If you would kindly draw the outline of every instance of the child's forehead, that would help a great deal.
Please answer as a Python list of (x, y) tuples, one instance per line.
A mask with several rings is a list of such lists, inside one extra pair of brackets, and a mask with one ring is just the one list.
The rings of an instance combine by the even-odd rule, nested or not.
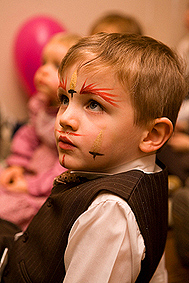
[(125, 90), (120, 82), (113, 72), (106, 72), (101, 70), (97, 71), (93, 70), (88, 71), (80, 69), (79, 72), (75, 65), (70, 68), (68, 72), (65, 71), (60, 81), (60, 87), (66, 92), (71, 93), (73, 98), (74, 93), (85, 95), (91, 94), (99, 96), (103, 99), (108, 102), (112, 105), (116, 107), (120, 107), (119, 102), (129, 98), (129, 93)]
[(66, 45), (66, 44), (63, 43), (59, 41), (54, 41), (56, 40), (52, 41), (51, 41), (48, 43), (46, 45), (43, 49), (43, 53), (51, 52), (52, 53), (56, 53), (57, 50), (62, 50), (60, 49), (64, 50), (65, 48), (68, 49)]
[(49, 43), (43, 48), (42, 55), (42, 57), (45, 57), (52, 56), (52, 55), (54, 52), (54, 47), (53, 49), (54, 45), (55, 44)]
[(64, 70), (62, 74), (60, 74), (62, 78), (69, 77), (71, 78), (73, 73), (77, 73), (77, 76), (83, 77), (86, 76), (89, 78), (95, 78), (99, 77), (100, 78), (108, 73), (110, 77), (115, 77), (115, 74), (110, 67), (111, 66), (105, 66), (107, 65), (97, 62), (93, 62), (93, 57), (89, 56), (88, 57), (82, 60), (79, 60), (70, 64), (69, 65), (64, 67)]
[(89, 84), (90, 83), (101, 84), (99, 85), (114, 83), (112, 82), (116, 81), (114, 74), (110, 72), (107, 74), (108, 73), (104, 71), (106, 70), (92, 68), (84, 67), (80, 68), (79, 69), (77, 65), (74, 65), (64, 71), (64, 73), (62, 77), (62, 81), (65, 80), (71, 85), (74, 85), (76, 88), (76, 85), (81, 84), (84, 82)]
[(46, 46), (45, 47), (43, 50), (42, 54), (42, 58), (48, 59), (49, 58), (60, 61), (61, 63), (61, 61), (66, 54), (68, 49), (66, 46), (67, 45), (64, 45), (58, 42), (54, 42), (50, 43)]

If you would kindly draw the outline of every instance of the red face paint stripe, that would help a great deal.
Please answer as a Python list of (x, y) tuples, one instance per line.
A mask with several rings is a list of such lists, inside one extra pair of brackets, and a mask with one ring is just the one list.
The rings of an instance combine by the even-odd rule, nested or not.
[(120, 107), (115, 103), (119, 101), (112, 98), (113, 97), (117, 97), (117, 95), (111, 94), (105, 91), (112, 90), (108, 88), (95, 88), (95, 84), (90, 84), (86, 86), (85, 87), (86, 82), (87, 81), (85, 81), (80, 91), (80, 94), (91, 94), (89, 93), (100, 96), (101, 97), (106, 101), (112, 105), (116, 107)]
[(54, 130), (61, 134), (65, 134), (73, 136), (84, 136), (82, 135), (70, 132), (63, 131), (56, 129)]
[(62, 164), (64, 167), (64, 163), (65, 155), (63, 155), (62, 160)]
[(65, 81), (63, 79), (61, 83), (60, 81), (59, 87), (65, 90), (66, 92), (67, 79), (67, 77)]

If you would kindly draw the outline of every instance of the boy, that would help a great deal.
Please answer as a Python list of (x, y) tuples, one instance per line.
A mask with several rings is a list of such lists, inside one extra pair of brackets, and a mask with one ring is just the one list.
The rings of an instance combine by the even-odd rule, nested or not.
[(137, 35), (99, 34), (82, 39), (68, 51), (59, 68), (60, 83), (58, 90), (60, 106), (55, 125), (55, 131), (60, 163), (70, 170), (56, 178), (51, 195), (31, 223), (26, 231), (13, 245), (8, 255), (8, 263), (3, 274), (2, 282), (114, 282), (149, 282), (153, 275), (163, 254), (166, 240), (167, 226), (167, 172), (155, 163), (155, 154), (171, 136), (180, 106), (186, 93), (186, 87), (183, 69), (175, 53), (166, 46), (153, 39)]
[(142, 28), (139, 22), (133, 17), (129, 15), (126, 15), (118, 13), (109, 13), (103, 15), (96, 20), (93, 24), (89, 32), (90, 36), (91, 35), (101, 32), (112, 33), (121, 33), (138, 34), (142, 35), (143, 33)]

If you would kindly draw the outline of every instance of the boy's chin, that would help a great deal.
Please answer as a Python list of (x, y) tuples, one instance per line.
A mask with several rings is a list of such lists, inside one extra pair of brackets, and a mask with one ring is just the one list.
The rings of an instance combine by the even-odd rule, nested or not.
[(61, 165), (65, 168), (69, 170), (77, 171), (96, 172), (102, 172), (106, 171), (107, 165), (105, 161), (105, 163), (99, 160), (101, 157), (96, 156), (95, 159), (92, 157), (91, 156), (88, 160), (84, 160), (87, 162), (81, 162), (79, 158), (74, 158), (71, 156), (65, 154), (61, 154), (63, 153), (59, 151), (59, 161)]

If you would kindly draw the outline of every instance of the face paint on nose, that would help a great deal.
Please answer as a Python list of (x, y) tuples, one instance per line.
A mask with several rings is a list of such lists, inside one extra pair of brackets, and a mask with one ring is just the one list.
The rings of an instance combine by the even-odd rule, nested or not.
[(69, 88), (68, 93), (71, 93), (71, 97), (73, 97), (73, 94), (76, 93), (75, 89), (77, 81), (77, 71), (76, 69), (72, 75), (70, 83), (70, 90)]
[(103, 130), (101, 130), (94, 142), (92, 149), (88, 152), (93, 156), (94, 161), (97, 155), (98, 156), (102, 156), (105, 154), (99, 153), (101, 147), (102, 141), (102, 136), (103, 138), (102, 131)]

